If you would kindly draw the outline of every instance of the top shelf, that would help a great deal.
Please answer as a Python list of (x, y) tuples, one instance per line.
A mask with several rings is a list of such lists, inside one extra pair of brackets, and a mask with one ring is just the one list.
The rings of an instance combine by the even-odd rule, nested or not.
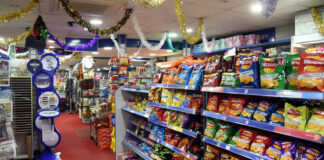
[[(263, 43), (251, 45), (241, 46), (237, 47), (238, 49), (251, 48), (259, 47), (272, 46), (282, 44), (286, 44), (291, 43), (291, 39), (287, 39), (285, 40), (281, 40), (270, 42)], [(209, 54), (213, 53), (217, 53), (224, 52), (228, 50), (233, 48), (233, 47), (231, 48), (227, 48), (213, 51), (210, 53), (206, 52), (202, 52), (194, 53), (193, 55)]]
[(150, 87), (165, 88), (176, 89), (191, 90), (199, 90), (199, 86), (197, 85), (185, 85), (169, 84), (151, 84), (147, 85)]
[(136, 92), (145, 93), (149, 93), (149, 90), (138, 89), (132, 88), (125, 88), (125, 87), (121, 90), (125, 91)]
[(260, 96), (275, 97), (289, 98), (304, 99), (319, 100), (323, 100), (324, 98), (324, 93), (318, 92), (294, 91), (296, 90), (277, 90), (263, 89), (243, 88), (236, 88), (216, 87), (202, 87), (201, 91), (204, 92), (222, 93), (235, 94), (254, 95)]

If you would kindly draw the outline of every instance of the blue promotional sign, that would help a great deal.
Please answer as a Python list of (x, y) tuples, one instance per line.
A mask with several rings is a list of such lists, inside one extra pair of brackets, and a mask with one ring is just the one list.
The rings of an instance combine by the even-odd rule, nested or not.
[[(74, 47), (83, 45), (88, 43), (93, 39), (83, 38), (65, 38), (65, 41), (66, 45), (70, 46), (74, 46)], [(95, 44), (94, 42), (94, 45), (85, 49), (81, 50), (78, 51), (98, 52), (96, 51), (98, 51), (98, 40)]]
[(252, 32), (250, 32), (243, 35), (254, 34), (260, 35), (260, 39), (261, 43), (270, 42), (271, 42), (275, 41), (275, 28), (268, 28), (270, 29), (266, 29)]

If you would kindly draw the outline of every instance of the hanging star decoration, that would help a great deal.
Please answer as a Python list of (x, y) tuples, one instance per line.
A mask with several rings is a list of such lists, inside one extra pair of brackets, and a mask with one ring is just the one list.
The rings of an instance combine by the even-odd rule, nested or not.
[(317, 8), (312, 8), (310, 11), (312, 15), (313, 19), (313, 20), (315, 23), (318, 30), (320, 34), (324, 36), (324, 22), (323, 22), (321, 14)]
[(135, 0), (135, 3), (140, 6), (146, 8), (155, 8), (161, 5), (166, 1), (164, 0)]
[(23, 40), (32, 33), (33, 28), (29, 28), (28, 30), (20, 35), (13, 39), (9, 39), (2, 42), (0, 42), (0, 45), (3, 46), (7, 46), (12, 43), (21, 41)]
[(41, 16), (38, 16), (38, 17), (33, 26), (33, 30), (32, 35), (37, 39), (35, 40), (41, 41), (45, 41), (48, 36), (48, 30), (46, 25), (43, 20)]
[(58, 0), (61, 4), (62, 6), (69, 15), (70, 17), (74, 19), (74, 21), (82, 27), (87, 29), (88, 31), (97, 35), (106, 36), (104, 35), (112, 34), (120, 30), (126, 23), (131, 15), (133, 11), (133, 9), (126, 9), (125, 12), (124, 17), (115, 25), (109, 28), (103, 29), (98, 28), (94, 27), (78, 13), (70, 3), (69, 0)]
[(180, 26), (180, 29), (182, 32), (186, 41), (190, 44), (194, 45), (195, 44), (200, 40), (201, 33), (202, 31), (202, 27), (204, 23), (204, 18), (199, 18), (199, 21), (195, 36), (191, 36), (191, 35), (187, 33), (187, 29), (186, 22), (183, 10), (181, 1), (179, 0), (174, 0), (175, 2), (175, 10), (178, 17), (178, 22)]
[(0, 24), (5, 22), (9, 22), (14, 19), (22, 18), (23, 17), (28, 13), (30, 13), (38, 4), (38, 0), (31, 0), (25, 8), (20, 9), (16, 11), (11, 12), (4, 15), (1, 15), (0, 18)]

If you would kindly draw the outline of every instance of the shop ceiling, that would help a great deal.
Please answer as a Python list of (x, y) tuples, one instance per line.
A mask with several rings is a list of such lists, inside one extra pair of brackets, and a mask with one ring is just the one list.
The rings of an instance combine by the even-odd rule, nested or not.
[[(251, 7), (259, 0), (183, 0), (183, 6), (187, 22), (187, 26), (191, 28), (195, 31), (199, 17), (205, 17), (205, 26), (208, 37), (215, 37), (257, 30), (294, 23), (294, 16), (296, 12), (303, 11), (315, 6), (324, 5), (324, 0), (279, 0), (277, 6), (275, 13), (269, 18), (263, 18), (260, 14), (252, 12)], [(147, 39), (159, 41), (165, 31), (177, 32), (179, 36), (175, 40), (182, 41), (182, 36), (174, 9), (174, 0), (168, 0), (162, 5), (153, 9), (148, 9), (138, 6), (131, 0), (71, 0), (73, 6), (88, 20), (95, 19), (100, 19), (104, 23), (98, 27), (108, 27), (115, 24), (124, 14), (123, 8), (134, 8), (134, 14), (136, 14), (142, 29)], [(57, 0), (40, 0), (39, 6), (33, 10), (32, 14), (28, 14), (23, 18), (7, 23), (0, 24), (0, 37), (8, 38), (15, 37), (25, 31), (26, 27), (31, 27), (38, 15), (42, 15), (49, 29), (49, 31), (63, 41), (65, 37), (87, 38), (91, 38), (95, 35), (86, 31), (77, 24), (71, 27), (66, 22), (73, 21), (59, 4)], [(0, 0), (0, 14), (4, 14), (26, 6), (30, 0)], [(125, 26), (115, 34), (126, 34), (128, 38), (139, 38), (134, 29), (133, 24), (130, 19)], [(116, 51), (107, 52), (100, 49), (100, 56), (108, 56), (112, 57), (116, 56)], [(143, 50), (146, 53), (139, 56), (151, 54), (151, 51)], [(127, 51), (132, 54), (137, 49), (132, 49)], [(101, 54), (101, 52), (106, 52), (106, 54)], [(18, 45), (23, 45), (23, 42)]]

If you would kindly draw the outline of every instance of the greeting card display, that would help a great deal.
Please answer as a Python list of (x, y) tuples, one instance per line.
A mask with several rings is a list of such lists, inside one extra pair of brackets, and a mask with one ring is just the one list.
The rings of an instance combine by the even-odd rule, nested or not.
[(34, 123), (36, 128), (40, 131), (42, 135), (41, 140), (42, 143), (46, 148), (43, 153), (41, 159), (51, 160), (55, 159), (54, 153), (49, 149), (58, 145), (61, 139), (61, 137), (58, 131), (55, 126), (54, 122), (54, 118), (59, 116), (61, 112), (57, 111), (60, 101), (60, 97), (56, 92), (54, 88), (53, 81), (53, 77), (60, 64), (59, 59), (55, 55), (50, 53), (47, 53), (42, 56), (40, 60), (36, 59), (32, 59), (28, 62), (27, 67), (30, 72), (33, 73), (33, 85), (36, 87), (38, 96), (37, 100), (38, 108), (39, 108), (38, 113), (35, 117)]

